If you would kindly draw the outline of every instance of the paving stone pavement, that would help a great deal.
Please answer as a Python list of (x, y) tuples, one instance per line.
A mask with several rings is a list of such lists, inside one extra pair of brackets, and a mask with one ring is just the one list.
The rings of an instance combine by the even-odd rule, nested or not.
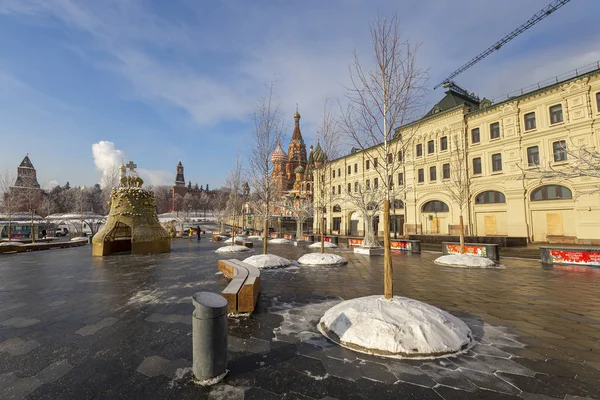
[[(119, 255), (92, 259), (89, 246), (0, 256), (0, 399), (188, 399), (512, 399), (555, 399), (600, 398), (600, 269), (545, 267), (533, 260), (504, 259), (505, 269), (494, 270), (456, 269), (434, 265), (435, 254), (425, 252), (420, 255), (394, 253), (394, 293), (433, 304), (462, 319), (472, 330), (478, 343), (460, 356), (429, 360), (395, 360), (353, 352), (329, 342), (316, 331), (316, 323), (324, 311), (341, 300), (383, 292), (381, 257), (356, 256), (346, 248), (333, 251), (348, 258), (348, 266), (331, 268), (299, 267), (263, 271), (258, 309), (249, 317), (229, 318), (229, 373), (223, 382), (207, 389), (192, 382), (191, 296), (198, 291), (220, 292), (228, 283), (217, 271), (215, 250), (220, 244), (174, 239), (172, 253), (157, 255)], [(285, 245), (271, 245), (271, 252), (294, 260), (310, 249)]]

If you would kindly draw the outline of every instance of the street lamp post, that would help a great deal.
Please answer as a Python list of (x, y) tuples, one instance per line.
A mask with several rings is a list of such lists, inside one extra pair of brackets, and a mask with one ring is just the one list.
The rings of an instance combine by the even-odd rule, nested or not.
[(31, 209), (30, 208), (31, 224), (31, 237), (32, 243), (35, 243), (35, 239), (34, 224), (34, 216), (35, 210)]

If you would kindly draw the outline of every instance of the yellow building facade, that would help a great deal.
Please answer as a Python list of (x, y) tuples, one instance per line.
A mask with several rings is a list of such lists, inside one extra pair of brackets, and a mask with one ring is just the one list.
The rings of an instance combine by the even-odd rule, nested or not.
[[(315, 199), (321, 199), (325, 207), (319, 207), (315, 215), (324, 210), (327, 233), (360, 236), (365, 233), (360, 211), (348, 201), (346, 191), (355, 191), (359, 184), (371, 187), (381, 186), (383, 162), (391, 162), (389, 181), (394, 187), (391, 224), (393, 236), (412, 234), (458, 234), (461, 208), (451, 190), (454, 168), (464, 169), (469, 181), (468, 196), (463, 213), (467, 234), (479, 236), (499, 236), (526, 237), (533, 242), (557, 242), (600, 245), (600, 194), (586, 195), (587, 190), (598, 188), (600, 182), (597, 178), (541, 179), (540, 169), (573, 165), (575, 150), (583, 146), (600, 151), (600, 68), (590, 72), (493, 104), (485, 99), (481, 101), (459, 88), (451, 86), (442, 100), (422, 118), (397, 130), (397, 134), (406, 139), (391, 150), (386, 158), (379, 147), (358, 151), (330, 162), (325, 173), (325, 191), (321, 194), (319, 185), (315, 185)], [(384, 226), (375, 219), (375, 227), (380, 237)], [(320, 218), (315, 218), (315, 232)]]

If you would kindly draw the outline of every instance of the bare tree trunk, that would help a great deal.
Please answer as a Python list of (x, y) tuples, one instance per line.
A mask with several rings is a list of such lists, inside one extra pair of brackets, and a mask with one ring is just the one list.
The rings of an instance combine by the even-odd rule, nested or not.
[(263, 242), (263, 254), (267, 255), (268, 241), (268, 228), (269, 224), (268, 215), (269, 203), (267, 200), (266, 205), (266, 207), (264, 219)]
[(388, 198), (384, 203), (384, 297), (387, 299), (391, 299), (393, 296), (393, 270), (391, 254), (390, 239), (390, 202)]
[(463, 215), (461, 214), (459, 218), (460, 232), (460, 253), (463, 254), (464, 254), (465, 248), (465, 241), (464, 228)]
[(321, 243), (320, 252), (323, 253), (325, 252), (324, 241), (324, 231), (325, 219), (322, 213), (321, 220), (321, 224), (320, 235)]

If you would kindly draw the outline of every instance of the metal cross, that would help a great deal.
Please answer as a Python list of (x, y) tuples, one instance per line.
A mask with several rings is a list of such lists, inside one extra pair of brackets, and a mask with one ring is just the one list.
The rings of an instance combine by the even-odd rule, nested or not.
[(135, 172), (135, 168), (137, 168), (137, 165), (135, 164), (131, 161), (129, 161), (129, 163), (125, 165), (130, 171), (131, 172)]

